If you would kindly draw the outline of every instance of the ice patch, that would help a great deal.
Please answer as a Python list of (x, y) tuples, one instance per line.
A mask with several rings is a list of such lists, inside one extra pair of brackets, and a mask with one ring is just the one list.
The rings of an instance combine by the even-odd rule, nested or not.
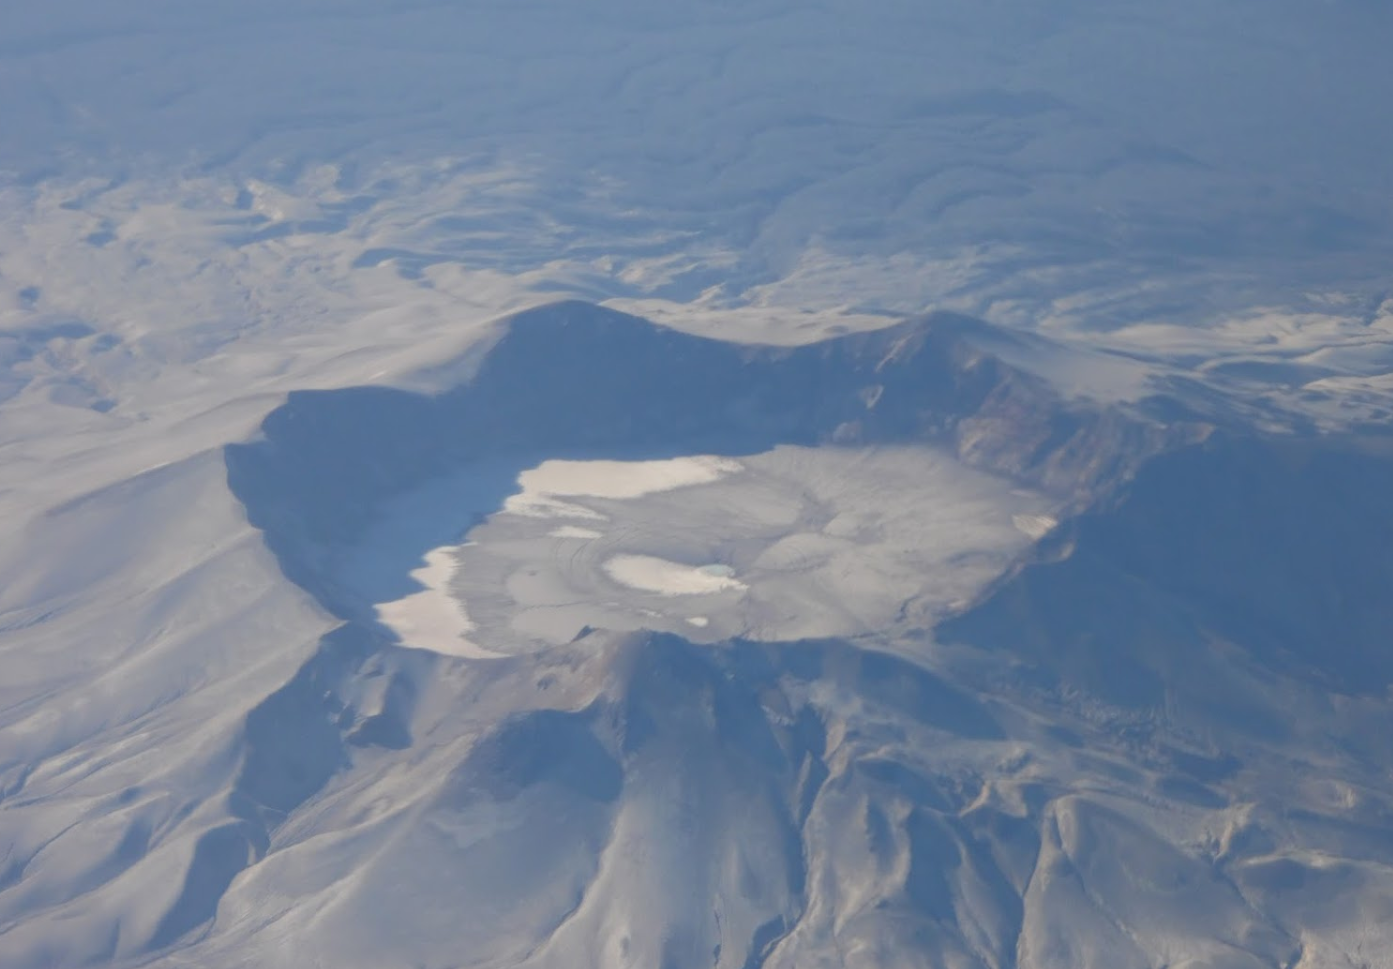
[(741, 470), (743, 466), (735, 460), (712, 455), (698, 455), (661, 460), (630, 462), (606, 460), (589, 461), (549, 460), (519, 475), (518, 482), (522, 490), (505, 501), (504, 511), (528, 517), (565, 517), (604, 521), (605, 515), (563, 499), (569, 497), (588, 497), (610, 499), (631, 499), (678, 488), (712, 483)]
[(549, 495), (524, 492), (506, 498), (503, 509), (506, 512), (529, 518), (573, 518), (598, 521), (607, 520), (605, 516), (586, 507), (554, 498)]
[(411, 572), (410, 576), (424, 586), (422, 590), (398, 600), (376, 605), (375, 610), (379, 622), (393, 630), (404, 645), (428, 650), (446, 655), (470, 658), (492, 658), (500, 655), (479, 646), (465, 637), (474, 627), (461, 603), (447, 592), (448, 586), (457, 568), (450, 546), (432, 550), (425, 555), (425, 565)]
[(591, 540), (601, 538), (603, 533), (590, 529), (567, 525), (555, 529), (548, 533), (550, 537), (561, 539), (568, 539)]
[(1012, 523), (1019, 531), (1036, 540), (1042, 538), (1057, 527), (1058, 523), (1057, 519), (1049, 515), (1027, 514), (1017, 514), (1012, 516)]
[(603, 564), (604, 571), (615, 581), (627, 587), (667, 596), (690, 595), (704, 595), (727, 591), (745, 591), (748, 586), (728, 574), (713, 574), (708, 567), (695, 567), (645, 555), (617, 555)]
[(733, 577), (735, 573), (734, 569), (728, 565), (720, 564), (711, 564), (698, 567), (698, 571), (706, 575), (723, 578)]

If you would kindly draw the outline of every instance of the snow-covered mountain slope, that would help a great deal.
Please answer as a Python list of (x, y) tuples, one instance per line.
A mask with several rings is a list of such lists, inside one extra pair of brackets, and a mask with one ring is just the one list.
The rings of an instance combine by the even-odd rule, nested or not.
[(236, 4), (69, 0), (0, 11), (0, 967), (589, 967), (765, 969), (1349, 969), (1393, 966), (1389, 687), (1393, 377), (1391, 6), (1376, 0), (865, 2), (558, 0), (250, 0)]
[[(7, 565), (6, 597), (37, 605), (5, 612), (18, 670), (6, 709), (8, 870), (0, 897), (6, 965), (843, 966), (1381, 966), (1393, 897), (1386, 598), (1393, 462), (1383, 435), (1266, 431), (1236, 411), (1216, 430), (1217, 390), (1106, 403), (1067, 395), (984, 348), (1021, 346), (1019, 338), (963, 317), (941, 316), (792, 348), (724, 343), (572, 301), (509, 318), (459, 367), (461, 383), (431, 394), (371, 387), (293, 394), (243, 443), (155, 470), (56, 508), (32, 529), (36, 545)], [(83, 542), (82, 571), (39, 549), (39, 543)], [(1032, 360), (1069, 359), (1070, 348), (1036, 342)], [(422, 609), (453, 604), (418, 640)], [(152, 589), (120, 607), (87, 597)]]
[[(351, 275), (361, 288), (374, 266), (424, 282), (468, 273), (472, 295), (520, 284), (586, 296), (684, 304), (914, 313), (947, 306), (1022, 323), (1204, 322), (1257, 307), (1319, 309), (1335, 293), (1359, 316), (1386, 294), (1391, 182), (1385, 100), (1393, 75), (1385, 54), (1393, 17), (1378, 0), (1188, 0), (1163, 6), (1138, 0), (1070, 0), (1043, 11), (1025, 2), (715, 3), (560, 2), (248, 2), (230, 8), (153, 0), (68, 2), (6, 10), (0, 54), (1, 204), (15, 230), (0, 271), (41, 310), (97, 325), (106, 281), (122, 280), (123, 336), (147, 336), (154, 318), (181, 335), (181, 350), (271, 324), (299, 329), (331, 299), (283, 315), (273, 295)], [(192, 275), (201, 298), (176, 308), (168, 302)], [(237, 251), (208, 260), (208, 236)]]

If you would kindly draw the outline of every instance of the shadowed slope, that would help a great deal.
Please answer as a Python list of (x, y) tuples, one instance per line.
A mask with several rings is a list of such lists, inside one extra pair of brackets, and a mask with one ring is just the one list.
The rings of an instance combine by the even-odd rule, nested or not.
[[(1238, 438), (1226, 434), (1154, 460), (1106, 507), (1088, 511), (1048, 542), (1064, 560), (1027, 567), (977, 610), (940, 627), (938, 635), (1011, 651), (1101, 696), (1126, 705), (1157, 705), (1166, 690), (1190, 691), (1200, 680), (1193, 671), (1210, 663), (1214, 638), (1240, 646), (1253, 661), (1268, 671), (1308, 678), (1345, 693), (1382, 693), (1393, 680), (1393, 598), (1393, 461), (1380, 441)], [(1218, 709), (1236, 702), (1241, 692), (1208, 700)]]

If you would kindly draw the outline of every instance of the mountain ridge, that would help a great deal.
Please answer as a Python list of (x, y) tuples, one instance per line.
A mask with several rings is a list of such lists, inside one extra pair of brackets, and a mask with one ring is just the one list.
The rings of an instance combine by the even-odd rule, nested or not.
[[(216, 753), (189, 753), (203, 793), (171, 817), (153, 793), (137, 793), (114, 814), (125, 847), (55, 914), (144, 878), (162, 885), (155, 917), (93, 917), (93, 934), (13, 943), (21, 965), (84, 964), (219, 966), (414, 963), (441, 969), (527, 967), (1054, 969), (1244, 969), (1274, 965), (1345, 969), (1393, 908), (1393, 854), (1383, 833), (1393, 815), (1381, 612), (1342, 616), (1321, 575), (1352, 568), (1374, 587), (1388, 578), (1383, 487), (1393, 465), (1379, 440), (1261, 432), (1244, 423), (1164, 422), (1149, 404), (1114, 404), (1073, 396), (989, 353), (1011, 335), (950, 315), (797, 347), (750, 346), (696, 338), (585, 304), (560, 303), (505, 324), (464, 384), (433, 396), (378, 387), (293, 393), (252, 438), (224, 449), (226, 485), (280, 569), (332, 623), (287, 681), (232, 712)], [(473, 634), (504, 654), (460, 659), (421, 649), (378, 620), (370, 604), (412, 593), (421, 558), (505, 511), (524, 471), (546, 461), (663, 462), (695, 453), (755, 460), (782, 448), (804, 453), (916, 450), (1031, 494), (1047, 497), (1060, 516), (1002, 560), (997, 577), (944, 614), (909, 611), (855, 634), (813, 637), (586, 628), (561, 643), (527, 647), (489, 626)], [(376, 527), (400, 529), (372, 556), (382, 571), (366, 589), (345, 579), (344, 552)], [(433, 480), (475, 513), (474, 525), (434, 521), (432, 503), (396, 522)], [(1310, 630), (1342, 629), (1338, 650)], [(700, 501), (679, 495), (657, 515)], [(1251, 576), (1234, 563), (1268, 563)]]

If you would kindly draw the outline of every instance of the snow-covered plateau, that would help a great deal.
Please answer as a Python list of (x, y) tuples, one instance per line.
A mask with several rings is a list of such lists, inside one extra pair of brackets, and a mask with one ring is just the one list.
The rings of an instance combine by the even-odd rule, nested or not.
[(1393, 969), (1393, 125), (1393, 6), (1378, 0), (1057, 0), (747, 0), (254, 0), (0, 3), (0, 969)]

